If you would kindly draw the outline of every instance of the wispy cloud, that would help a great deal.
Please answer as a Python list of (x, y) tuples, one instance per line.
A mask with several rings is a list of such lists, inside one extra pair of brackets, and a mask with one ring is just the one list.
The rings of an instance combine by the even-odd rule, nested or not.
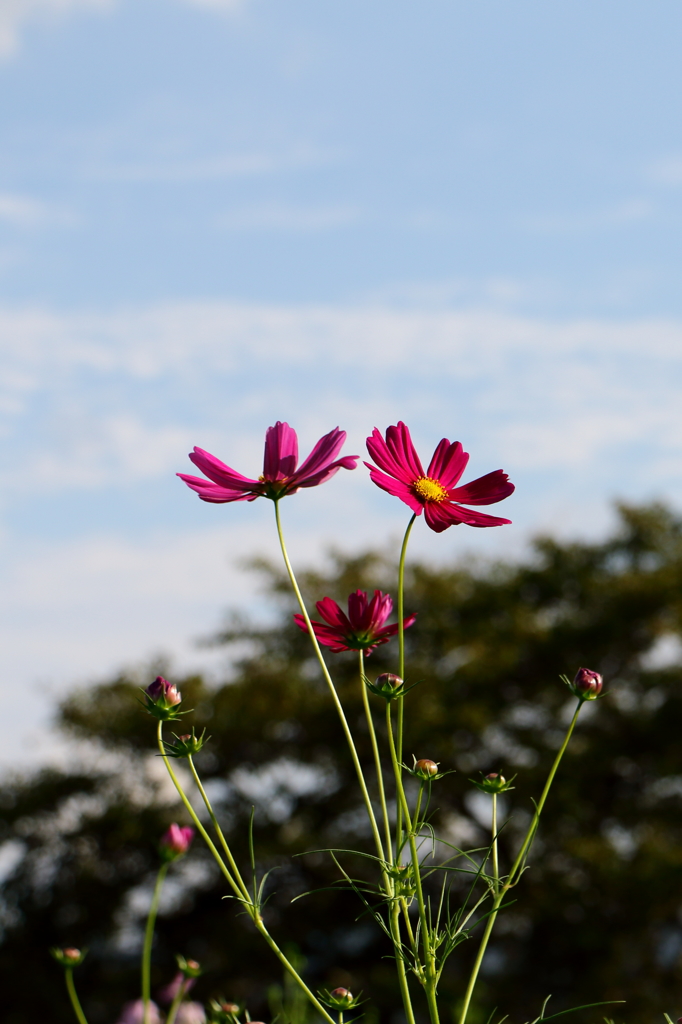
[(0, 193), (0, 221), (21, 228), (37, 228), (47, 226), (63, 226), (75, 223), (76, 218), (72, 212), (65, 208), (24, 195), (9, 193)]
[(70, 14), (96, 10), (105, 10), (114, 6), (114, 0), (3, 0), (0, 4), (0, 57), (8, 57), (17, 51), (20, 43), (22, 30), (34, 24), (48, 25), (56, 23), (59, 19)]
[(654, 210), (653, 202), (645, 198), (633, 198), (612, 206), (590, 210), (577, 210), (570, 213), (550, 213), (530, 216), (523, 219), (524, 226), (534, 231), (550, 233), (582, 233), (625, 226), (650, 218)]

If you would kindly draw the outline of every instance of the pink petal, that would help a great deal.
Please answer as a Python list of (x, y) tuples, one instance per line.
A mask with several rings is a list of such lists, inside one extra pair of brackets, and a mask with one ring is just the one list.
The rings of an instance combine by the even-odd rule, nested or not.
[(329, 597), (325, 597), (320, 601), (316, 603), (316, 608), (326, 623), (345, 633), (352, 632), (352, 628), (351, 623), (338, 604)]
[(463, 521), (462, 518), (452, 512), (453, 507), (444, 502), (429, 502), (425, 507), (425, 519), (427, 524), (433, 531), (438, 533), (442, 532), (454, 524), (458, 524)]
[[(337, 629), (319, 622), (312, 620), (311, 624), (316, 637), (321, 644), (328, 647), (335, 653), (350, 650), (342, 633)], [(304, 632), (308, 632), (307, 626), (304, 617), (300, 614), (294, 614), (294, 621)]]
[(373, 597), (367, 609), (367, 624), (364, 629), (370, 629), (374, 632), (379, 631), (391, 613), (393, 606), (393, 601), (389, 594), (385, 594), (379, 590), (375, 590)]
[(348, 618), (353, 631), (356, 632), (364, 632), (368, 630), (371, 621), (371, 617), (368, 613), (370, 607), (366, 592), (359, 590), (350, 594), (348, 600)]
[(400, 498), (404, 502), (418, 515), (423, 511), (424, 503), (418, 499), (409, 486), (399, 480), (396, 480), (379, 471), (369, 463), (364, 463), (370, 471), (370, 477), (375, 484), (389, 493)]
[(448, 439), (443, 439), (436, 448), (426, 475), (437, 480), (446, 488), (451, 488), (457, 483), (465, 469), (470, 456), (464, 452), (460, 442), (450, 443)]
[[(400, 631), (397, 623), (384, 627), (376, 633), (377, 639), (384, 638), (387, 640), (394, 636)], [(417, 613), (414, 613), (409, 616), (405, 617), (403, 621), (403, 628), (406, 629), (410, 627), (416, 621)]]
[(222, 487), (205, 479), (178, 473), (177, 476), (181, 479), (205, 501), (213, 503), (224, 503), (236, 501), (253, 500), (259, 495), (253, 493), (234, 490)]
[(296, 432), (286, 423), (278, 421), (273, 427), (269, 427), (266, 432), (264, 456), (263, 473), (266, 480), (273, 481), (292, 476), (295, 471), (298, 460), (298, 444)]
[(409, 430), (404, 422), (399, 421), (397, 425), (388, 427), (386, 433), (386, 444), (397, 463), (405, 467), (412, 476), (412, 482), (416, 479), (425, 475), (419, 458), (413, 444)]
[(259, 482), (245, 477), (238, 473), (209, 453), (199, 448), (195, 447), (189, 458), (208, 478), (218, 485), (232, 490), (243, 491), (251, 490), (259, 487)]
[(490, 473), (463, 486), (449, 491), (449, 498), (455, 502), (476, 505), (486, 505), (498, 502), (509, 496), (515, 489), (514, 485), (509, 482), (508, 475), (501, 470)]
[(301, 469), (293, 475), (292, 482), (296, 489), (313, 487), (324, 482), (334, 476), (340, 468), (352, 470), (356, 468), (357, 460), (360, 456), (347, 456), (336, 461), (325, 467), (315, 474), (303, 477)]
[(395, 456), (388, 446), (378, 429), (374, 428), (372, 435), (365, 440), (371, 457), (382, 470), (409, 486), (420, 475), (424, 472), (415, 474), (409, 466)]

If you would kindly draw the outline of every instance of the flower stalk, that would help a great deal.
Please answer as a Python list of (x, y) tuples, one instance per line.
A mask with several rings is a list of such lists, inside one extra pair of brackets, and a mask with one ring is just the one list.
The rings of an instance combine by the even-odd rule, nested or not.
[(498, 885), (498, 891), (494, 898), (491, 912), (488, 917), (485, 928), (469, 980), (458, 1024), (465, 1024), (480, 969), (499, 909), (509, 889), (516, 885), (524, 868), (526, 858), (536, 833), (542, 811), (555, 776), (569, 743), (585, 698), (579, 697), (577, 706), (561, 746), (550, 770), (541, 796), (535, 807), (535, 811), (520, 850), (504, 883)]

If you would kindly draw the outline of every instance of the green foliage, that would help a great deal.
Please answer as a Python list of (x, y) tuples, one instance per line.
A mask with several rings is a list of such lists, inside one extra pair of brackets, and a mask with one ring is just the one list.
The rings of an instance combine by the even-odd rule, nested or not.
[[(418, 611), (417, 623), (407, 633), (407, 701), (405, 759), (430, 758), (449, 774), (433, 785), (433, 822), (456, 845), (486, 845), (480, 814), (488, 799), (468, 781), (480, 772), (516, 775), (513, 791), (497, 798), (512, 816), (500, 835), (502, 867), (509, 866), (566, 726), (567, 693), (558, 676), (585, 666), (603, 673), (608, 697), (587, 704), (545, 810), (528, 869), (495, 930), (471, 1022), (484, 1024), (495, 1005), (515, 1023), (533, 1019), (550, 991), (554, 1011), (602, 1000), (627, 999), (618, 1018), (631, 1023), (675, 1007), (680, 989), (682, 944), (682, 666), (656, 662), (661, 642), (679, 637), (682, 627), (682, 521), (663, 507), (621, 508), (618, 528), (604, 543), (570, 544), (543, 537), (525, 562), (436, 567), (413, 563), (409, 569), (405, 612)], [(291, 623), (292, 603), (283, 577), (261, 565), (282, 611), (278, 623), (265, 629), (233, 618), (216, 640), (241, 652), (227, 682), (213, 688), (197, 677), (179, 680), (188, 727), (213, 737), (195, 757), (240, 863), (249, 865), (248, 824), (252, 803), (259, 874), (270, 870), (265, 918), (274, 937), (297, 944), (312, 988), (344, 986), (370, 997), (371, 1009), (388, 1019), (399, 1007), (387, 941), (352, 892), (339, 889), (333, 859), (312, 849), (370, 845), (348, 751), (305, 635)], [(91, 949), (77, 979), (90, 1024), (112, 1024), (123, 1000), (136, 997), (141, 899), (158, 866), (157, 840), (172, 819), (187, 823), (160, 772), (154, 746), (154, 725), (137, 702), (142, 678), (121, 678), (74, 694), (60, 709), (60, 726), (100, 750), (91, 770), (42, 772), (32, 778), (7, 780), (0, 793), (3, 839), (20, 844), (24, 854), (5, 882), (2, 908), (4, 1021), (11, 1024), (70, 1020), (60, 971), (49, 959), (48, 947), (74, 945)], [(160, 913), (152, 989), (170, 979), (176, 952), (200, 961), (205, 970), (194, 991), (202, 1000), (222, 993), (261, 1017), (275, 1001), (281, 970), (252, 930), (198, 842), (175, 871), (175, 905)], [(342, 601), (355, 588), (396, 590), (388, 563), (375, 552), (349, 559), (337, 554), (330, 573), (310, 572), (302, 578), (308, 601), (328, 595)], [(373, 776), (355, 655), (329, 655), (369, 778)], [(441, 993), (455, 1011), (476, 946), (465, 942), (456, 950), (443, 975)], [(396, 669), (395, 643), (378, 648), (366, 662), (368, 678)], [(355, 880), (368, 875), (364, 859), (340, 855), (340, 863)], [(371, 695), (381, 743), (384, 700)], [(280, 996), (293, 1024), (304, 1011)]]

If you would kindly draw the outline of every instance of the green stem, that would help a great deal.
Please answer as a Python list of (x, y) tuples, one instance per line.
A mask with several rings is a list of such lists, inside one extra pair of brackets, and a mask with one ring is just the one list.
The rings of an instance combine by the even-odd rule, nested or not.
[(558, 768), (573, 733), (583, 702), (580, 698), (563, 742), (557, 754), (548, 776), (541, 796), (522, 845), (504, 884), (494, 899), (492, 911), (488, 919), (474, 965), (469, 980), (460, 1017), (459, 1024), (465, 1024), (471, 1000), (488, 942), (494, 926), (499, 908), (507, 892), (517, 881), (517, 875), (521, 871), (538, 827), (539, 819)]
[[(402, 680), (405, 676), (404, 612), (404, 583), (405, 563), (408, 543), (412, 528), (417, 517), (415, 512), (409, 522), (402, 543), (399, 561), (398, 578), (398, 609), (399, 675)], [(397, 731), (397, 750), (399, 770), (402, 777), (403, 741), (404, 707), (404, 697), (400, 696), (398, 700)], [(399, 850), (402, 830), (402, 809), (398, 800), (396, 827), (396, 849)]]
[(274, 500), (276, 524), (282, 554), (289, 578), (303, 616), (309, 636), (343, 728), (350, 751), (371, 825), (378, 856), (383, 863), (385, 859), (382, 842), (373, 808), (351, 731), (349, 726), (339, 697), (323, 656), (309, 616), (288, 555), (281, 525), (278, 500)]
[(150, 1004), (150, 986), (151, 956), (155, 925), (162, 888), (169, 866), (168, 862), (162, 864), (157, 875), (150, 908), (146, 924), (141, 964), (141, 990), (144, 1009), (143, 1024), (149, 1024)]
[(75, 987), (73, 976), (73, 967), (65, 967), (65, 981), (68, 994), (75, 1014), (79, 1024), (88, 1024), (87, 1019), (81, 1006)]
[(496, 896), (499, 889), (499, 870), (497, 828), (497, 793), (492, 793), (492, 856), (493, 866), (494, 888)]
[[(411, 998), (405, 965), (402, 954), (400, 935), (400, 906), (394, 902), (391, 909), (390, 919), (391, 923), (391, 932), (396, 954), (396, 965), (400, 990), (406, 1017), (407, 1024), (415, 1024), (414, 1014), (411, 1002)], [(412, 944), (414, 949), (414, 940), (412, 936)]]
[(165, 1024), (175, 1024), (177, 1013), (181, 1003), (184, 998), (187, 989), (188, 979), (183, 977), (182, 981), (170, 1007), (167, 1019)]
[[(435, 959), (431, 944), (421, 877), (419, 857), (413, 830), (409, 826), (408, 835), (418, 905), (423, 948), (425, 977), (425, 987), (430, 1016), (432, 1024), (438, 1024), (439, 1020), (436, 996), (437, 981)], [(403, 810), (406, 823), (411, 827), (411, 818), (399, 768), (391, 721), (390, 701), (386, 701), (386, 723), (392, 764), (394, 771), (398, 801)]]
[[(329, 1024), (337, 1024), (308, 987), (269, 933), (255, 904), (239, 874), (239, 880), (244, 888), (244, 894), (224, 863), (219, 853), (196, 814), (173, 770), (164, 748), (162, 734), (162, 723), (159, 721), (158, 736), (158, 744), (171, 778), (184, 804), (220, 867), (222, 872), (249, 914), (256, 929), (313, 1005)], [(203, 786), (200, 784), (200, 791), (213, 822), (218, 823)], [(193, 766), (193, 774), (197, 780), (198, 776)]]
[(216, 816), (198, 774), (191, 755), (187, 759), (195, 782), (198, 788), (208, 812), (215, 830), (217, 834), (237, 883), (247, 901), (252, 900), (247, 887), (243, 880), (233, 855), (221, 829)]
[(364, 656), (363, 651), (359, 651), (359, 668), (361, 689), (364, 709), (369, 731), (372, 748), (374, 757), (378, 788), (383, 817), (387, 855), (390, 863), (394, 862), (392, 851), (392, 844), (389, 815), (387, 806), (381, 761), (376, 734), (369, 702), (364, 670)]
[(239, 899), (243, 901), (243, 894), (238, 884), (232, 876), (186, 795), (173, 769), (164, 747), (163, 738), (163, 723), (159, 719), (157, 731), (157, 742), (160, 753), (164, 760), (167, 771), (184, 805), (195, 825), (214, 857), (222, 873)]

